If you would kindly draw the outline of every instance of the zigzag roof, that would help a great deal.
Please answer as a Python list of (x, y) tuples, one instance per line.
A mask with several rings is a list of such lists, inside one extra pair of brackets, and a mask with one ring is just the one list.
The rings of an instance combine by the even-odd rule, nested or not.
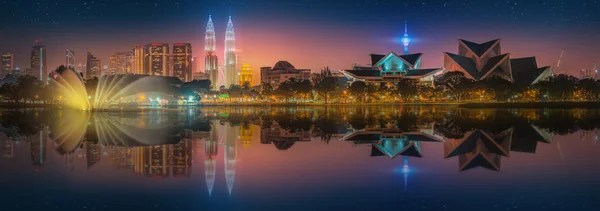
[(481, 44), (469, 41), (463, 39), (459, 39), (460, 42), (462, 43), (470, 50), (479, 57), (482, 57), (488, 50), (492, 48), (498, 43), (499, 43), (500, 39), (497, 39), (486, 42)]

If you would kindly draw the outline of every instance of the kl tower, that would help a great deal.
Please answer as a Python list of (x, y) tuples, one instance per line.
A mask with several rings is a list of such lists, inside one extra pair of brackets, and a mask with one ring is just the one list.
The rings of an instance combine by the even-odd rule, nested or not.
[(408, 47), (410, 43), (410, 39), (407, 32), (407, 21), (405, 21), (405, 30), (403, 38), (402, 37), (401, 41), (404, 47), (404, 54), (409, 54)]

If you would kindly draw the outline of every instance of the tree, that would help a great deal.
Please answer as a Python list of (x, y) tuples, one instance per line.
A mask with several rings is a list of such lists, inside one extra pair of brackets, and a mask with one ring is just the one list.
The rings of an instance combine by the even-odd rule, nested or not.
[(353, 82), (348, 89), (351, 95), (357, 98), (363, 102), (367, 92), (367, 84), (362, 81), (355, 81), (357, 82)]
[(39, 90), (40, 90), (43, 85), (40, 80), (33, 76), (28, 75), (22, 76), (17, 79), (17, 85), (16, 89), (19, 90), (20, 96), (19, 94), (18, 99), (24, 99), (23, 103), (25, 103), (27, 99), (28, 100), (35, 100)]
[(263, 97), (264, 98), (268, 98), (274, 94), (274, 90), (270, 83), (263, 82), (260, 86), (260, 93)]
[(572, 76), (561, 74), (556, 76), (550, 77), (548, 80), (537, 83), (536, 85), (542, 93), (545, 93), (550, 100), (554, 100), (565, 101), (571, 99), (573, 95), (577, 88), (576, 87), (578, 79)]
[(416, 81), (412, 79), (401, 79), (396, 86), (397, 91), (404, 100), (405, 102), (409, 100), (414, 98), (418, 93), (417, 85), (417, 81)]
[(600, 87), (597, 81), (594, 80), (589, 78), (579, 80), (577, 87), (579, 94), (580, 92), (581, 98), (588, 100), (597, 100), (599, 96), (599, 91)]
[(324, 67), (326, 68), (322, 69), (320, 73), (314, 74), (311, 76), (311, 80), (313, 87), (314, 91), (320, 96), (324, 98), (326, 104), (328, 103), (329, 95), (330, 93), (334, 91), (338, 88), (337, 79), (337, 78), (333, 76), (329, 68), (330, 67)]
[(476, 87), (479, 89), (489, 89), (493, 91), (495, 95), (495, 99), (498, 101), (503, 101), (508, 99), (512, 95), (511, 88), (514, 87), (512, 83), (498, 76), (493, 76), (480, 81), (476, 83)]
[(472, 89), (474, 84), (474, 80), (466, 78), (462, 72), (455, 71), (451, 72), (448, 72), (436, 78), (434, 83), (438, 86), (442, 87), (447, 92), (457, 101), (460, 102), (468, 93), (468, 91)]
[(227, 92), (229, 96), (229, 98), (236, 98), (236, 99), (241, 97), (242, 95), (242, 90), (240, 86), (239, 85), (231, 84)]

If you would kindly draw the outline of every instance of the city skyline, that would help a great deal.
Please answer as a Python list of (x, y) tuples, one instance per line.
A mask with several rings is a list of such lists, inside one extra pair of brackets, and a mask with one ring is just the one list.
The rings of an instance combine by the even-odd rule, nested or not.
[[(405, 21), (408, 21), (408, 31), (411, 38), (411, 52), (424, 52), (425, 67), (439, 67), (443, 63), (442, 52), (450, 52), (456, 48), (456, 39), (466, 39), (478, 42), (499, 38), (504, 41), (506, 50), (512, 52), (515, 57), (536, 56), (541, 66), (556, 66), (561, 50), (565, 51), (560, 66), (570, 74), (577, 75), (579, 70), (592, 67), (600, 59), (599, 46), (593, 39), (600, 31), (597, 25), (600, 15), (590, 10), (599, 3), (592, 1), (562, 1), (548, 2), (540, 5), (524, 1), (466, 3), (462, 2), (424, 2), (358, 1), (354, 4), (329, 1), (267, 4), (264, 0), (243, 2), (226, 1), (217, 3), (205, 1), (196, 2), (182, 1), (175, 3), (166, 1), (126, 3), (108, 19), (108, 9), (113, 7), (102, 1), (83, 5), (73, 5), (74, 10), (83, 12), (64, 11), (69, 19), (61, 17), (52, 10), (56, 5), (38, 5), (29, 2), (3, 3), (6, 8), (15, 9), (2, 17), (6, 27), (0, 27), (0, 31), (22, 30), (24, 35), (7, 34), (1, 52), (15, 53), (15, 66), (25, 70), (27, 62), (26, 49), (38, 38), (48, 47), (48, 67), (52, 69), (63, 63), (65, 49), (82, 52), (89, 48), (105, 64), (113, 53), (129, 50), (132, 46), (155, 42), (170, 43), (189, 43), (193, 46), (204, 46), (204, 34), (209, 15), (213, 16), (218, 46), (223, 46), (228, 15), (233, 17), (238, 37), (236, 41), (237, 49), (244, 49), (243, 63), (255, 67), (254, 76), (259, 68), (283, 60), (317, 71), (324, 66), (329, 66), (333, 69), (346, 69), (353, 63), (365, 64), (369, 62), (365, 57), (370, 53), (403, 52), (402, 39)], [(134, 6), (147, 9), (145, 13), (137, 10), (135, 18), (123, 11)], [(392, 6), (408, 10), (402, 15), (387, 13)], [(21, 8), (28, 5), (39, 9), (39, 13), (28, 14)], [(203, 58), (204, 54), (202, 47), (195, 47), (192, 56)], [(181, 12), (176, 14), (165, 12), (167, 8)], [(150, 24), (157, 16), (165, 20)], [(217, 55), (224, 55), (223, 49), (217, 48)], [(73, 32), (63, 37), (66, 29)], [(459, 9), (465, 14), (451, 13)], [(85, 63), (79, 56), (76, 63)], [(155, 27), (160, 27), (166, 30), (154, 31)], [(171, 32), (176, 28), (182, 29), (175, 33)], [(170, 27), (170, 20), (177, 23)], [(352, 12), (353, 17), (344, 18)], [(440, 22), (445, 24), (431, 25)]]

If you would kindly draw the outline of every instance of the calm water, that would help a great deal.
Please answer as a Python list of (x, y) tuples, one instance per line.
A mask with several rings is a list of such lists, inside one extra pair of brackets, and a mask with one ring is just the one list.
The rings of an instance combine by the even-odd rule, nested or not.
[(62, 109), (30, 110), (0, 110), (0, 186), (1, 210), (359, 210), (598, 210), (600, 192), (600, 147), (599, 143), (600, 110), (502, 109), (459, 109), (452, 107), (387, 107), (273, 107), (205, 108), (189, 110), (148, 110), (137, 112), (102, 112), (92, 113)]

